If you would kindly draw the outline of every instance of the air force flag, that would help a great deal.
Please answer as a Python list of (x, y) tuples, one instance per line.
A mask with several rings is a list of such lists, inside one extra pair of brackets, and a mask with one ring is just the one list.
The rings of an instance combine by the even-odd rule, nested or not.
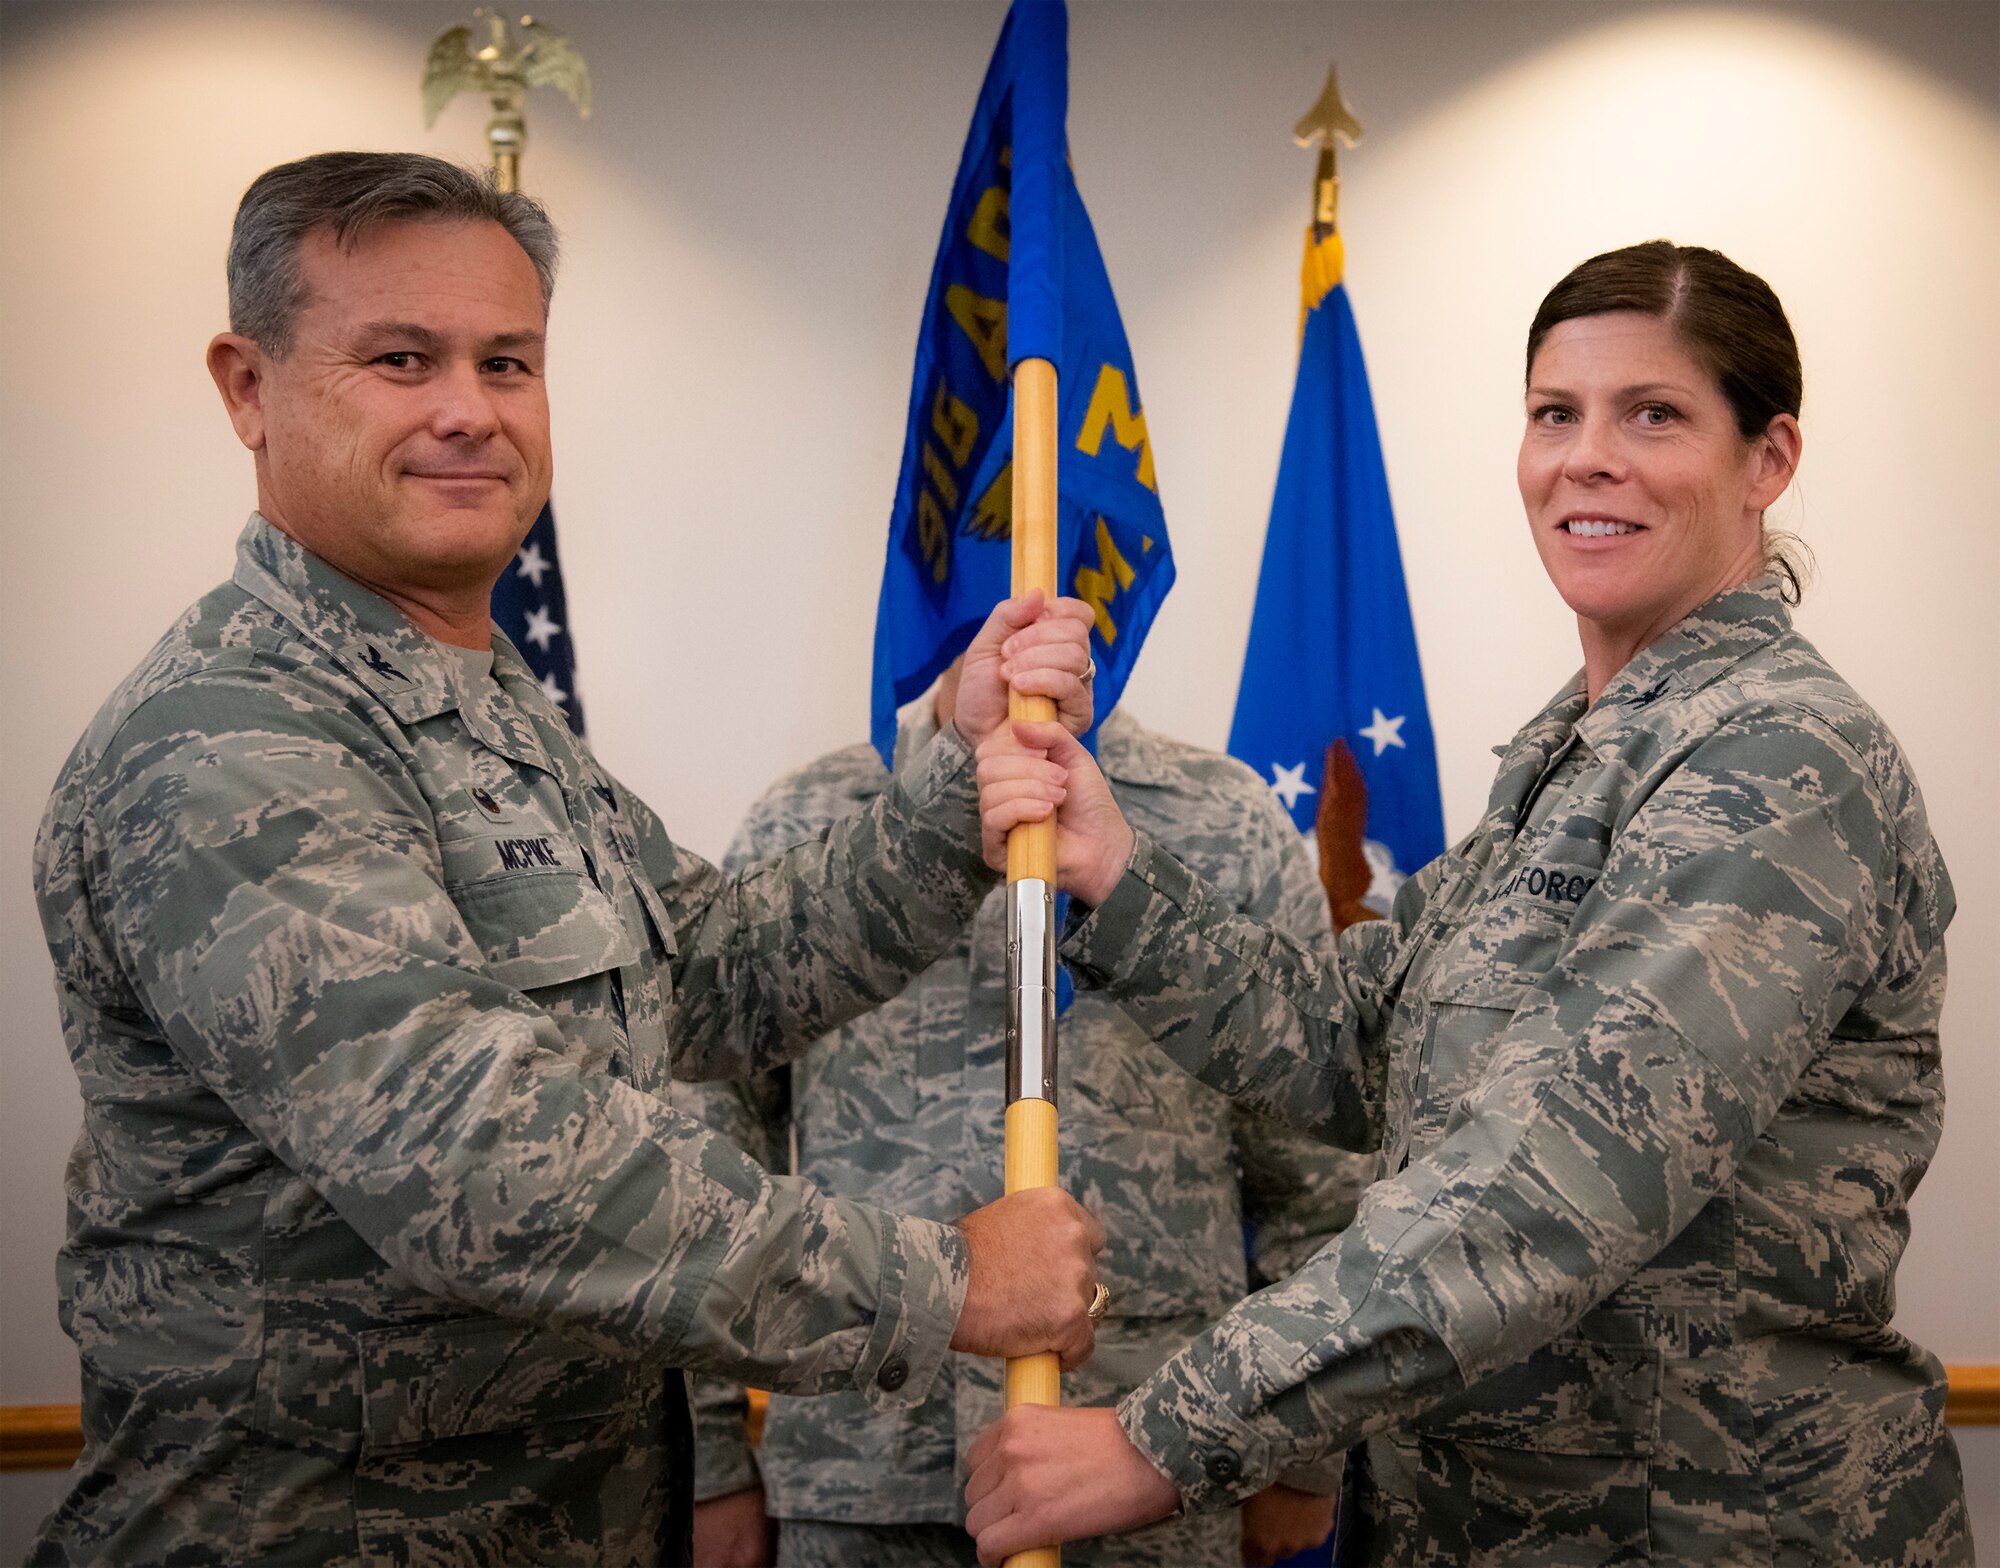
[(1174, 573), (1132, 358), (1095, 237), (1066, 156), (1066, 13), (1060, 0), (1016, 0), (1003, 28), (977, 104), (954, 186), (919, 331), (906, 435), (876, 622), (870, 737), (887, 764), (892, 759), (898, 706), (921, 694), (964, 649), (994, 604), (1009, 593), (1011, 558), (1012, 365), (1030, 357), (1053, 361), (1059, 375), (1059, 584), (1094, 607), (1095, 698), (1100, 715), (1113, 709)]
[(1303, 274), (1304, 315), (1300, 359), (1269, 525), (1245, 663), (1228, 749), (1268, 780), (1303, 832), (1313, 831), (1327, 747), (1344, 738), (1368, 786), (1367, 836), (1377, 889), (1396, 881), (1379, 862), (1388, 857), (1404, 877), (1444, 851), (1436, 756), (1382, 456), (1359, 339), (1344, 285), (1342, 240), (1337, 230), (1309, 229)]

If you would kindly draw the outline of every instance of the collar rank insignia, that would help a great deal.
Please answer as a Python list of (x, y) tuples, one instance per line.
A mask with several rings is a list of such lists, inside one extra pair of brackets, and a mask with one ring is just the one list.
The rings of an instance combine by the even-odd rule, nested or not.
[(379, 675), (408, 683), (409, 678), (389, 662), (376, 646), (371, 643), (365, 645), (362, 662)]

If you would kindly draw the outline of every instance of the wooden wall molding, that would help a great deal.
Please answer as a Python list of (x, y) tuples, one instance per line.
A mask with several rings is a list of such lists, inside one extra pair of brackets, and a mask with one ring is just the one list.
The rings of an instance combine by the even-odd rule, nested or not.
[(0, 1471), (25, 1471), (67, 1469), (81, 1450), (83, 1442), (78, 1405), (0, 1406)]
[(1949, 1388), (1946, 1409), (1947, 1421), (1953, 1425), (2000, 1425), (2000, 1365), (1986, 1364), (1947, 1365)]
[[(78, 1405), (0, 1406), (0, 1471), (29, 1471), (67, 1469), (83, 1446)], [(1949, 1389), (1946, 1408), (1947, 1421), (1956, 1426), (2000, 1425), (2000, 1364), (1948, 1365)], [(760, 1433), (767, 1400), (761, 1391), (753, 1391), (750, 1404), (753, 1441)]]

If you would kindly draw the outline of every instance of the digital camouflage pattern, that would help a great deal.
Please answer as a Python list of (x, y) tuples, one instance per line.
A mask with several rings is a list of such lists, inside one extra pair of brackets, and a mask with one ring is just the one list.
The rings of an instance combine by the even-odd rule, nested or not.
[(61, 774), (36, 847), (37, 887), (86, 1120), (68, 1172), (69, 1235), (59, 1263), (62, 1317), (82, 1356), (86, 1447), (35, 1552), (38, 1562), (653, 1564), (685, 1557), (690, 1453), (678, 1367), (702, 1368), (800, 1392), (850, 1388), (867, 1409), (920, 1399), (943, 1360), (965, 1286), (960, 1235), (772, 1177), (665, 1100), (669, 1074), (756, 1071), (896, 991), (951, 941), (993, 884), (979, 861), (969, 753), (953, 731), (867, 814), (771, 863), (728, 878), (674, 844), (651, 812), (601, 770), (500, 636), (492, 677), (477, 679), (394, 610), (253, 516), (233, 579), (193, 606), (100, 712)]
[[(1090, 1364), (1064, 1379), (1068, 1403), (1113, 1404), (1246, 1292), (1244, 1221), (1251, 1223), (1256, 1270), (1271, 1280), (1291, 1274), (1348, 1221), (1374, 1159), (1337, 1152), (1167, 1068), (1126, 1013), (1105, 997), (1080, 994), (1059, 1025), (1059, 1142), (1064, 1185), (1101, 1218), (1110, 1237), (1098, 1267), (1113, 1297)], [(833, 1032), (785, 1071), (724, 1083), (675, 1086), (675, 1100), (773, 1169), (786, 1169), (796, 1135), (800, 1172), (825, 1189), (948, 1220), (1000, 1195), (1007, 995), (1005, 893), (994, 893), (960, 941), (895, 1000)], [(961, 1455), (1002, 1408), (998, 1361), (954, 1354), (927, 1401), (912, 1409), (872, 1409), (858, 1396), (771, 1400), (761, 1451), (753, 1458), (744, 1436), (744, 1396), (739, 1386), (695, 1382), (698, 1497), (763, 1483), (774, 1516), (862, 1525), (959, 1524), (963, 1517)], [(1118, 710), (1103, 723), (1099, 753), (1125, 811), (1204, 875), (1230, 908), (1269, 921), (1305, 948), (1324, 953), (1332, 943), (1327, 906), (1302, 840), (1263, 782), (1239, 762), (1147, 730)], [(891, 781), (870, 745), (837, 751), (778, 781), (751, 810), (725, 864), (761, 860), (870, 808)], [(1238, 1564), (1239, 1543), (1234, 1515), (1200, 1517), (1131, 1537), (1079, 1544), (1067, 1556), (1086, 1563)], [(936, 726), (927, 697), (901, 712), (898, 772), (909, 777)], [(822, 1553), (847, 1548), (855, 1563), (887, 1558), (892, 1531), (823, 1531)], [(1326, 1494), (1337, 1485), (1338, 1461), (1288, 1478)], [(956, 1532), (957, 1559), (972, 1561), (972, 1539)]]
[(1633, 659), (1588, 711), (1579, 679), (1506, 746), (1487, 814), (1470, 835), (1401, 890), (1393, 919), (1345, 931), (1336, 966), (1252, 921), (1143, 837), (1116, 892), (1065, 941), (1069, 962), (1121, 1000), (1178, 1062), (1214, 1086), (1352, 1147), (1382, 1147), (1386, 1171), (1343, 1236), (1291, 1280), (1250, 1298), (1120, 1405), (1124, 1429), (1200, 1509), (1235, 1501), (1280, 1469), (1368, 1439), (1359, 1477), (1358, 1560), (1382, 1563), (1964, 1563), (1972, 1552), (1941, 1364), (1892, 1328), (1893, 1274), (1908, 1235), (1908, 1200), (1938, 1144), (1943, 1104), (1938, 1031), (1953, 894), (1910, 772), (1889, 730), (1794, 630), (1767, 578), (1713, 600)]

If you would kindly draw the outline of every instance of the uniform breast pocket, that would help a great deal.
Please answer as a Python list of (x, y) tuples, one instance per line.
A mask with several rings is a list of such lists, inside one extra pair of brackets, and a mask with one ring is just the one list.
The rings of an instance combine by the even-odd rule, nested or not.
[(665, 1093), (670, 1076), (671, 1047), (677, 1003), (673, 972), (677, 951), (672, 920), (665, 903), (634, 856), (625, 860), (622, 869), (638, 922), (650, 932), (650, 941), (636, 968), (626, 971), (627, 1027), (638, 1068), (638, 1082), (650, 1092)]
[(1459, 1101), (1478, 1087), (1491, 1062), (1496, 1046), (1517, 1012), (1533, 994), (1533, 984), (1508, 974), (1473, 974), (1432, 997), (1426, 1033), (1415, 1076), (1409, 1158), (1418, 1160), (1429, 1154), (1450, 1131)]
[[(575, 844), (554, 837), (534, 840), (484, 840), (445, 846), (446, 890), (481, 952), (484, 970), (495, 979), (525, 994), (559, 1023), (570, 1058), (587, 1071), (631, 1075), (622, 972), (640, 961), (642, 936), (595, 884)], [(523, 843), (548, 847), (528, 857), (533, 862), (506, 866), (494, 845)]]
[(368, 1563), (645, 1560), (609, 1549), (609, 1533), (626, 1552), (655, 1536), (667, 1495), (657, 1476), (672, 1462), (654, 1446), (666, 1434), (666, 1376), (660, 1368), (610, 1361), (551, 1331), (506, 1320), (474, 1318), (368, 1331), (359, 1335), (364, 1432), (353, 1485), (361, 1557)]
[(1235, 1304), (1246, 1291), (1241, 1211), (1227, 1122), (1207, 1128), (1193, 1119), (1181, 1132), (1108, 1126), (1079, 1115), (1064, 1129), (1068, 1188), (1103, 1222), (1109, 1238), (1098, 1262), (1100, 1276), (1113, 1293), (1111, 1315), (1150, 1319), (1196, 1313), (1211, 1319)]
[(1413, 1077), (1410, 1158), (1422, 1158), (1451, 1130), (1459, 1101), (1479, 1088), (1492, 1063), (1496, 1046), (1516, 1013), (1534, 997), (1537, 988), (1556, 963), (1568, 936), (1575, 905), (1567, 896), (1574, 884), (1580, 902), (1585, 875), (1539, 865), (1514, 873), (1476, 906), (1429, 971), (1424, 984), (1429, 1012)]
[(822, 1038), (793, 1066), (796, 1109), (816, 1157), (832, 1157), (836, 1144), (861, 1159), (872, 1128), (908, 1128), (917, 1117), (918, 1081), (911, 1035), (918, 1032), (926, 982), (922, 978), (886, 1007), (855, 1020)]
[(518, 989), (528, 991), (621, 967), (638, 957), (638, 939), (607, 896), (599, 889), (576, 843), (553, 834), (519, 838), (493, 836), (443, 842), (446, 890), (484, 954), (489, 973)]

